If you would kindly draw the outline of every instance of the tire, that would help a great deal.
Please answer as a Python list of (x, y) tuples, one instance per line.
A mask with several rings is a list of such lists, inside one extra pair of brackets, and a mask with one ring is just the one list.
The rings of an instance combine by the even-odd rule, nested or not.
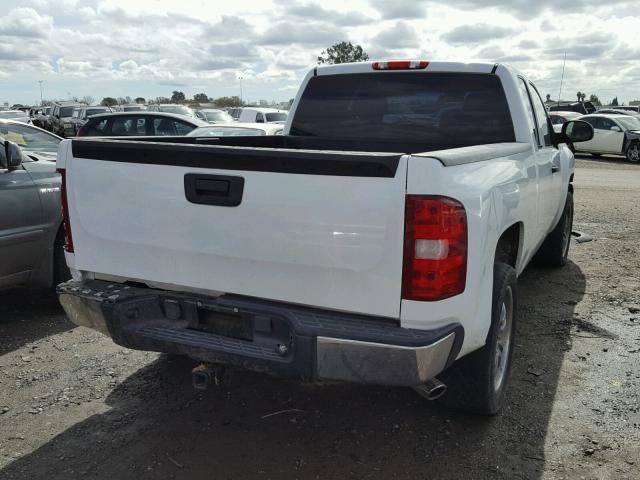
[(497, 414), (503, 406), (508, 383), (515, 341), (515, 326), (517, 315), (517, 276), (514, 268), (504, 263), (496, 263), (494, 267), (491, 324), (486, 340), (485, 346), (461, 358), (439, 377), (448, 386), (448, 390), (441, 400), (446, 406), (480, 415), (492, 416)]
[(56, 239), (54, 244), (53, 273), (53, 283), (52, 288), (54, 291), (57, 285), (70, 279), (71, 275), (65, 259), (64, 250), (65, 241), (63, 228), (61, 228), (56, 236)]
[(640, 163), (640, 142), (636, 141), (628, 146), (627, 151), (626, 149), (625, 155), (628, 161), (634, 163)]
[(550, 267), (561, 267), (566, 264), (571, 241), (571, 234), (573, 223), (573, 216), (574, 206), (572, 193), (568, 191), (566, 199), (563, 213), (561, 218), (552, 232), (547, 236), (536, 255), (535, 260), (537, 264)]

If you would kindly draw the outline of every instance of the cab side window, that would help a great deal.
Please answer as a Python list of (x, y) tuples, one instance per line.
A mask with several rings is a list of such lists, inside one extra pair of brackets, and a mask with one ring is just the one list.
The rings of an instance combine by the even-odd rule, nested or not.
[(527, 112), (527, 118), (529, 126), (529, 130), (534, 137), (536, 134), (536, 126), (535, 119), (530, 97), (524, 80), (520, 78), (518, 83), (525, 108)]
[(538, 132), (540, 145), (548, 146), (552, 146), (551, 129), (547, 111), (541, 98), (537, 90), (533, 84), (529, 83), (529, 90), (531, 95), (538, 127)]
[(596, 123), (595, 127), (596, 129), (605, 130), (609, 130), (616, 125), (613, 121), (609, 119), (604, 117), (600, 117)]

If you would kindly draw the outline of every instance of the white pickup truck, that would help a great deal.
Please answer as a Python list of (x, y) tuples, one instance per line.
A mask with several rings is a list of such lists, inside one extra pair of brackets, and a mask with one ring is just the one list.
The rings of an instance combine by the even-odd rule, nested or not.
[(208, 138), (75, 139), (62, 142), (57, 165), (63, 177), (63, 209), (67, 238), (66, 257), (74, 279), (58, 287), (61, 302), (72, 322), (100, 330), (125, 347), (186, 355), (211, 365), (228, 364), (313, 382), (344, 381), (412, 387), (428, 398), (439, 397), (449, 387), (444, 399), (477, 413), (495, 414), (503, 402), (513, 348), (517, 307), (517, 278), (535, 254), (548, 265), (561, 266), (567, 261), (573, 213), (572, 186), (574, 159), (565, 143), (589, 140), (594, 133), (590, 125), (581, 121), (566, 122), (561, 133), (554, 133), (539, 93), (527, 78), (505, 65), (390, 61), (316, 67), (308, 73), (296, 97), (282, 136)]

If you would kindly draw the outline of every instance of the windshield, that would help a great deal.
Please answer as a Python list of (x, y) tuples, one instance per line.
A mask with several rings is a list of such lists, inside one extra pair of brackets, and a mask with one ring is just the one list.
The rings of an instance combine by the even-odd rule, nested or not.
[(515, 135), (505, 95), (498, 76), (488, 74), (450, 73), (415, 73), (385, 72), (343, 75), (317, 76), (310, 80), (302, 96), (292, 123), (291, 134), (301, 136), (315, 136), (354, 140), (412, 142), (423, 143), (435, 148), (452, 148), (472, 145), (515, 141)]
[(36, 152), (40, 151), (45, 152), (56, 152), (61, 139), (42, 131), (25, 125), (7, 124), (0, 124), (0, 137), (15, 143), (24, 149)]
[(123, 111), (127, 112), (130, 111), (140, 111), (144, 109), (140, 106), (125, 106), (124, 108), (123, 106)]
[(267, 113), (265, 114), (266, 118), (266, 122), (282, 122), (286, 121), (287, 117), (287, 113)]
[(625, 130), (640, 131), (640, 120), (636, 117), (631, 116), (618, 118), (615, 120), (622, 125)]
[(265, 135), (264, 130), (238, 127), (213, 127), (198, 127), (186, 135), (192, 137), (214, 136), (212, 137), (235, 136), (258, 136)]
[(227, 123), (233, 122), (233, 119), (228, 113), (220, 111), (201, 111), (206, 120), (210, 122)]
[(74, 109), (78, 107), (74, 107), (72, 106), (70, 107), (61, 107), (60, 110), (60, 117), (71, 117)]
[(166, 105), (158, 107), (160, 112), (164, 112), (185, 115), (190, 116), (194, 116), (194, 111), (189, 108), (184, 106), (178, 105)]

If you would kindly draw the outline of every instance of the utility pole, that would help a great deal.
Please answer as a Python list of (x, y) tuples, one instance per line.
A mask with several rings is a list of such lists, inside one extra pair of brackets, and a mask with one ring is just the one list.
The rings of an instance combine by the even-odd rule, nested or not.
[(43, 102), (42, 84), (44, 82), (41, 80), (38, 81), (40, 88), (40, 106), (42, 106)]
[(239, 77), (240, 87), (240, 106), (244, 105), (243, 104), (242, 98), (243, 98), (242, 86), (242, 82), (243, 78), (242, 76)]

